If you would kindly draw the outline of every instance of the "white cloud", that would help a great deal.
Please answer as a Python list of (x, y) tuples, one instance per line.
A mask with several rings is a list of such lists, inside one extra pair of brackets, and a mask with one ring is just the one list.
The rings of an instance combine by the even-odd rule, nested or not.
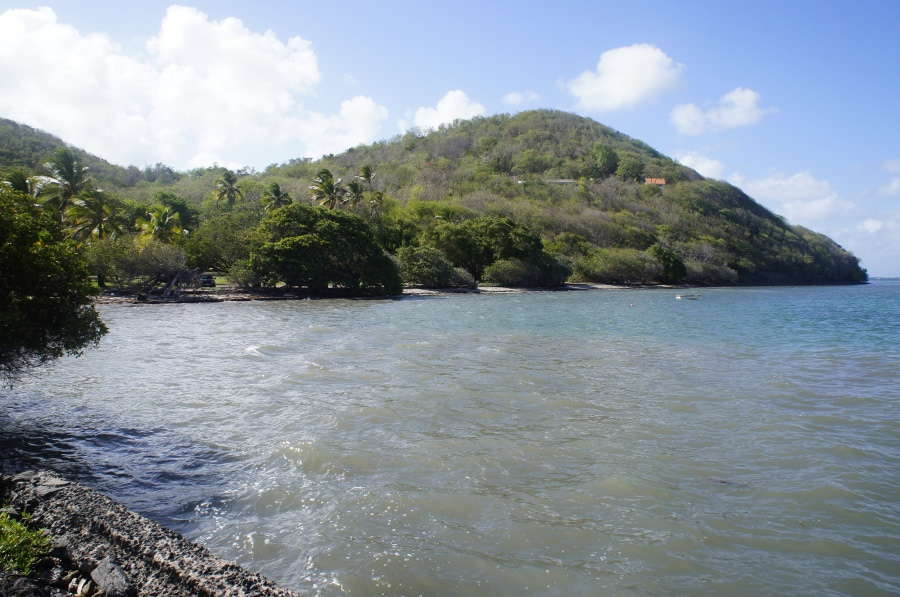
[(437, 104), (436, 107), (421, 107), (416, 110), (413, 121), (415, 126), (425, 129), (435, 129), (442, 124), (450, 123), (458, 119), (467, 119), (486, 114), (484, 106), (470, 100), (464, 92), (460, 90), (449, 91)]
[(895, 196), (900, 196), (900, 177), (893, 177), (890, 182), (878, 188), (878, 195), (890, 197)]
[(892, 159), (885, 162), (884, 166), (884, 170), (890, 173), (900, 173), (900, 159)]
[(634, 106), (647, 101), (651, 101), (672, 88), (678, 83), (683, 67), (658, 48), (649, 44), (636, 44), (606, 51), (601, 55), (596, 71), (586, 71), (567, 84), (569, 93), (578, 99), (578, 106), (583, 109), (593, 111), (610, 111)]
[(790, 175), (772, 171), (766, 178), (747, 180), (737, 173), (729, 178), (730, 182), (742, 188), (752, 197), (776, 213), (786, 216), (791, 223), (804, 226), (827, 235), (859, 257), (871, 276), (900, 276), (900, 262), (895, 258), (900, 252), (900, 210), (883, 202), (866, 203), (866, 197), (861, 197), (854, 202), (844, 201), (827, 180), (817, 179), (808, 170)]
[(540, 100), (540, 95), (533, 91), (518, 92), (514, 91), (503, 96), (502, 100), (505, 104), (512, 105), (520, 105), (524, 103), (534, 103)]
[(854, 226), (848, 226), (835, 229), (830, 235), (844, 246), (851, 249), (856, 255), (862, 259), (862, 266), (868, 269), (870, 276), (881, 276), (896, 277), (900, 276), (900, 262), (896, 257), (900, 252), (900, 211), (895, 210), (883, 212), (873, 217), (869, 217)]
[(790, 175), (774, 172), (766, 178), (753, 180), (745, 180), (739, 175), (732, 176), (732, 182), (741, 187), (751, 196), (777, 213), (786, 217), (790, 222), (806, 226), (812, 226), (821, 221), (848, 216), (854, 209), (853, 204), (842, 200), (827, 180), (816, 179), (808, 170)]
[(0, 114), (48, 131), (113, 162), (143, 164), (161, 161), (180, 168), (221, 163), (265, 166), (262, 156), (278, 159), (338, 150), (373, 139), (387, 111), (369, 98), (354, 98), (345, 102), (336, 116), (305, 111), (301, 100), (315, 89), (322, 77), (310, 42), (295, 36), (283, 42), (271, 31), (254, 33), (233, 17), (214, 22), (195, 8), (171, 5), (162, 20), (158, 33), (147, 41), (144, 53), (131, 55), (104, 34), (82, 34), (72, 26), (59, 22), (52, 9), (10, 10), (0, 14)]
[(343, 150), (375, 137), (383, 121), (388, 117), (387, 109), (377, 104), (370, 97), (358, 96), (342, 102), (339, 114), (331, 116), (316, 115), (296, 123), (296, 131), (303, 140), (311, 155), (316, 156)]
[(682, 164), (695, 170), (703, 176), (709, 178), (722, 179), (725, 171), (725, 165), (719, 161), (702, 155), (696, 152), (689, 152), (687, 153), (676, 154), (677, 160)]
[(739, 87), (722, 96), (716, 104), (704, 110), (694, 104), (683, 104), (675, 106), (671, 112), (670, 117), (677, 130), (683, 134), (698, 135), (713, 131), (751, 125), (759, 121), (767, 114), (772, 113), (775, 109), (759, 107), (760, 94), (755, 91)]
[(871, 219), (871, 218), (863, 221), (858, 227), (859, 230), (870, 233), (870, 234), (874, 234), (882, 230), (885, 226), (885, 222), (879, 220)]

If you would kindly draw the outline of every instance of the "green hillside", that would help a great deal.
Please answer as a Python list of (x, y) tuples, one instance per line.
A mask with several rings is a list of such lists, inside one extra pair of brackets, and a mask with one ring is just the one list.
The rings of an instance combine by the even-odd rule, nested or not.
[[(823, 235), (785, 222), (732, 185), (703, 177), (643, 143), (586, 118), (558, 111), (541, 110), (460, 121), (431, 132), (416, 131), (317, 160), (297, 159), (267, 167), (264, 172), (237, 171), (234, 185), (240, 192), (237, 200), (217, 201), (213, 198), (226, 170), (214, 167), (178, 173), (161, 164), (145, 169), (116, 166), (77, 151), (90, 170), (95, 184), (120, 199), (131, 215), (130, 229), (137, 233), (136, 222), (154, 204), (164, 203), (178, 209), (187, 234), (173, 241), (195, 267), (249, 271), (261, 220), (272, 217), (265, 208), (273, 183), (296, 202), (311, 202), (310, 187), (318, 185), (321, 171), (327, 169), (344, 194), (330, 205), (362, 218), (382, 248), (398, 257), (407, 282), (432, 280), (434, 272), (448, 265), (464, 269), (477, 280), (524, 285), (552, 284), (563, 279), (597, 282), (719, 284), (846, 283), (865, 281), (866, 275), (854, 256)], [(41, 165), (62, 140), (4, 120), (0, 124), (0, 173), (19, 166), (34, 174), (45, 174)], [(426, 255), (429, 275), (417, 280), (418, 265)], [(251, 284), (275, 278), (256, 275)], [(373, 176), (360, 177), (365, 166)], [(450, 273), (438, 284), (449, 285)]]
[[(466, 218), (476, 213), (507, 217), (540, 235), (548, 248), (568, 256), (574, 263), (576, 277), (602, 279), (591, 272), (613, 257), (598, 253), (598, 249), (645, 251), (656, 244), (677, 253), (688, 268), (687, 283), (838, 283), (865, 280), (857, 259), (825, 236), (789, 224), (728, 183), (706, 179), (641, 142), (591, 120), (564, 112), (544, 110), (461, 121), (426, 134), (413, 132), (315, 162), (295, 161), (265, 170), (269, 176), (310, 180), (322, 166), (331, 169), (336, 175), (350, 175), (367, 163), (378, 173), (379, 187), (408, 212), (426, 211), (424, 204), (437, 204)], [(645, 178), (664, 178), (665, 185), (646, 185)]]
[[(6, 119), (0, 118), (0, 172), (20, 168), (30, 172), (41, 173), (45, 162), (56, 148), (68, 146), (62, 139), (38, 129)], [(180, 176), (172, 169), (160, 164), (139, 169), (135, 166), (124, 167), (113, 164), (78, 148), (72, 148), (79, 158), (91, 171), (97, 180), (108, 187), (125, 188), (133, 187), (143, 181), (153, 182), (160, 178), (167, 182), (174, 182)]]

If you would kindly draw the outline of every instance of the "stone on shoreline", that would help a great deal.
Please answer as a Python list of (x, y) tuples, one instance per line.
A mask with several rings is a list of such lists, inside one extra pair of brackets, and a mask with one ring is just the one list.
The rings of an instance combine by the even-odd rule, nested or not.
[(235, 564), (217, 557), (201, 546), (187, 540), (179, 534), (133, 512), (121, 504), (81, 484), (64, 480), (47, 471), (31, 472), (10, 476), (0, 475), (0, 502), (32, 515), (35, 524), (48, 530), (53, 548), (38, 580), (0, 573), (0, 594), (17, 595), (103, 595), (107, 597), (137, 597), (167, 595), (179, 597), (221, 596), (232, 597), (291, 597), (296, 595), (258, 574), (252, 574)]
[(112, 557), (105, 557), (91, 573), (91, 578), (104, 593), (108, 597), (133, 597), (136, 593), (134, 587), (127, 577), (119, 564)]

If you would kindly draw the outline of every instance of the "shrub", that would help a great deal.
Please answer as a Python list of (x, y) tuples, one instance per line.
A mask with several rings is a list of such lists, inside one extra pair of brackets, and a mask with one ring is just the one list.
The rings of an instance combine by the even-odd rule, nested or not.
[(487, 267), (484, 275), (485, 281), (503, 286), (516, 287), (548, 287), (561, 285), (571, 273), (570, 269), (548, 253), (542, 253), (530, 261), (514, 258), (500, 260)]
[(451, 286), (459, 288), (476, 288), (477, 284), (475, 280), (469, 272), (462, 268), (456, 267), (458, 268), (453, 268), (453, 275), (451, 281)]
[(736, 271), (723, 264), (704, 262), (688, 259), (685, 263), (687, 274), (684, 281), (689, 284), (701, 284), (722, 285), (733, 284), (738, 281), (738, 275)]
[(147, 290), (163, 282), (168, 282), (186, 267), (185, 254), (177, 247), (153, 239), (140, 245), (133, 237), (119, 237), (94, 240), (86, 249), (86, 254), (89, 270), (93, 273), (103, 277), (117, 292), (134, 292), (140, 290)]
[(576, 262), (574, 266), (574, 279), (590, 282), (613, 284), (649, 284), (659, 277), (662, 272), (662, 266), (655, 258), (645, 252), (632, 249), (624, 249), (609, 248), (594, 250), (585, 258)]
[(232, 265), (228, 270), (226, 276), (229, 281), (236, 286), (244, 288), (257, 287), (260, 282), (258, 277), (251, 268), (249, 260), (239, 260)]
[[(15, 574), (29, 575), (33, 573), (37, 564), (50, 548), (49, 540), (41, 531), (30, 528), (25, 524), (14, 519), (6, 512), (0, 512), (0, 569)], [(24, 520), (27, 524), (30, 519), (26, 516)]]
[(403, 247), (398, 250), (397, 255), (401, 264), (401, 275), (405, 283), (422, 285), (426, 287), (437, 288), (445, 288), (453, 285), (454, 269), (452, 265), (447, 259), (443, 252), (435, 248), (427, 247)]
[(514, 258), (496, 261), (485, 269), (484, 281), (502, 286), (515, 287), (532, 287), (539, 286), (539, 280), (541, 276), (540, 270), (536, 265)]

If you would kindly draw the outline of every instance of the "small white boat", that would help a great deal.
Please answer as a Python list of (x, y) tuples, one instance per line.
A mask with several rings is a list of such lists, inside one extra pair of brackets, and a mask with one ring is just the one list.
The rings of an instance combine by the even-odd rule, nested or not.
[(677, 294), (675, 299), (686, 299), (695, 300), (699, 299), (701, 295), (699, 294)]

